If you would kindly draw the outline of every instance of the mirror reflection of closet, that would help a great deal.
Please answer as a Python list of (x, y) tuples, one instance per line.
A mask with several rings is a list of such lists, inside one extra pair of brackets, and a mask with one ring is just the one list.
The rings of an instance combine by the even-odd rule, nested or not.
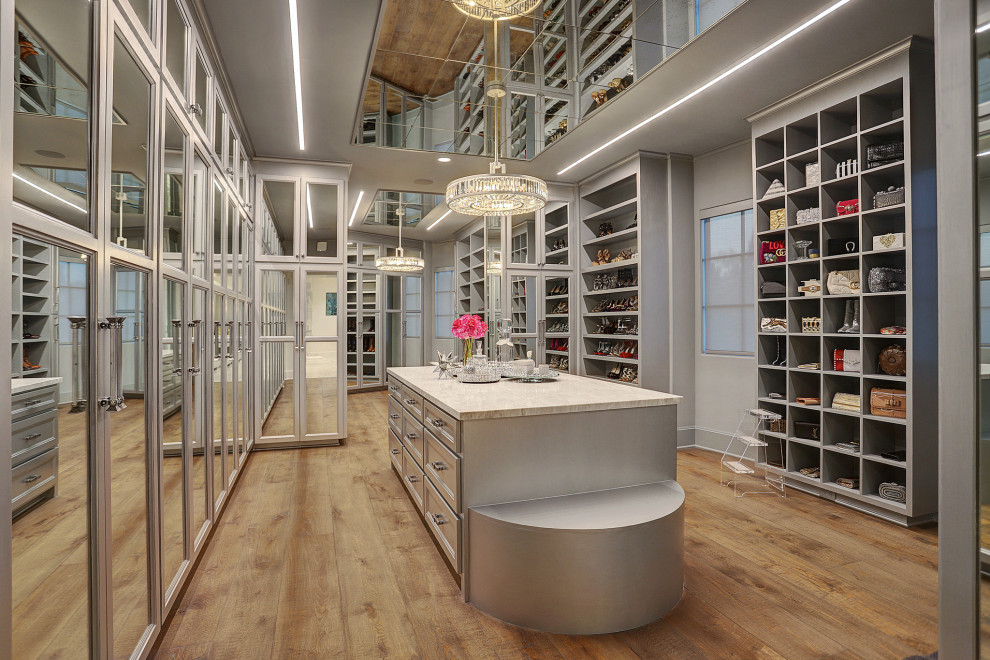
[(161, 294), (162, 309), (161, 324), (162, 341), (161, 350), (161, 377), (162, 381), (161, 400), (163, 424), (162, 487), (163, 499), (162, 548), (162, 565), (163, 587), (167, 589), (178, 572), (184, 557), (183, 482), (183, 455), (184, 451), (183, 420), (185, 405), (183, 386), (183, 358), (185, 326), (183, 315), (184, 285), (176, 281), (164, 278)]
[(12, 277), (12, 419), (10, 429), (12, 448), (12, 644), (18, 658), (88, 657), (90, 600), (89, 583), (90, 433), (89, 361), (91, 332), (94, 326), (90, 303), (92, 278), (88, 255), (15, 234), (11, 251)]
[(191, 375), (187, 414), (191, 417), (192, 438), (188, 445), (192, 451), (192, 506), (193, 532), (194, 540), (201, 533), (212, 509), (208, 494), (208, 471), (207, 462), (216, 454), (205, 451), (208, 446), (208, 426), (205, 414), (209, 393), (207, 385), (209, 381), (204, 379), (204, 366), (209, 364), (209, 330), (206, 323), (208, 292), (196, 286), (193, 290), (192, 307), (192, 320), (188, 323), (190, 344), (190, 356), (188, 362)]
[(223, 187), (219, 181), (214, 178), (213, 185), (213, 220), (212, 224), (213, 232), (213, 252), (212, 256), (213, 270), (213, 283), (218, 286), (223, 286), (223, 270), (222, 266), (223, 248), (222, 234), (225, 221), (225, 212)]
[(116, 341), (116, 353), (119, 357), (119, 379), (112, 389), (115, 395), (122, 396), (126, 407), (108, 416), (110, 457), (110, 499), (112, 550), (113, 650), (114, 657), (128, 657), (133, 652), (151, 621), (148, 497), (148, 442), (145, 405), (148, 393), (146, 383), (148, 274), (116, 263), (112, 269), (113, 315), (123, 318), (123, 329), (109, 329), (111, 342)]
[(536, 232), (536, 223), (535, 214), (531, 213), (511, 217), (511, 224), (512, 228), (509, 247), (511, 264), (535, 264), (537, 257)]
[(16, 25), (17, 53), (14, 93), (13, 140), (13, 196), (18, 201), (66, 223), (84, 230), (90, 230), (88, 203), (90, 149), (89, 144), (90, 107), (89, 80), (93, 2), (52, 3), (46, 0), (16, 0), (14, 4)]
[(310, 257), (322, 257), (333, 258), (338, 256), (338, 186), (334, 185), (307, 183), (306, 188), (305, 210), (307, 223), (306, 228), (306, 255)]
[[(982, 621), (987, 621), (990, 616), (990, 546), (990, 159), (986, 156), (990, 148), (990, 69), (985, 65), (990, 59), (990, 32), (978, 30), (975, 36), (975, 55), (977, 117), (976, 172), (977, 178), (976, 219), (979, 236), (979, 272), (978, 305), (980, 354), (979, 409), (979, 448), (980, 560), (983, 573), (981, 588)], [(976, 25), (983, 25), (990, 21), (990, 0), (976, 0)], [(981, 638), (984, 657), (990, 650), (990, 634), (984, 629)]]
[(209, 175), (208, 168), (204, 159), (199, 152), (194, 150), (191, 188), (192, 200), (191, 204), (192, 220), (190, 228), (193, 235), (192, 246), (191, 271), (194, 276), (203, 279), (208, 278), (207, 265), (210, 246), (209, 224), (207, 220), (210, 202), (209, 195)]
[(237, 462), (235, 443), (236, 432), (235, 397), (235, 335), (234, 300), (226, 298), (224, 308), (224, 325), (222, 329), (222, 365), (224, 388), (224, 409), (223, 416), (225, 447), (225, 455), (229, 454), (226, 477), (228, 484), (232, 481)]
[(261, 222), (263, 234), (262, 247), (264, 254), (272, 256), (291, 256), (295, 254), (294, 249), (295, 200), (296, 194), (294, 182), (285, 181), (263, 180), (262, 185), (263, 205)]
[(166, 114), (164, 139), (165, 143), (163, 182), (163, 223), (161, 239), (164, 263), (177, 269), (184, 269), (183, 256), (183, 228), (185, 208), (185, 154), (186, 136), (170, 110)]
[(488, 333), (484, 339), (483, 349), (490, 360), (497, 359), (496, 345), (497, 337), (497, 320), (502, 316), (502, 279), (505, 266), (502, 253), (502, 228), (504, 219), (500, 217), (485, 217), (485, 257), (486, 287), (485, 321), (488, 325)]

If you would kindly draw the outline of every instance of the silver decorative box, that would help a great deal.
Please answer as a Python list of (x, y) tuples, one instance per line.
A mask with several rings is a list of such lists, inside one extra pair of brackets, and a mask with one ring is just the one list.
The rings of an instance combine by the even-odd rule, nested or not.
[(819, 162), (807, 163), (805, 167), (806, 182), (806, 186), (820, 185), (821, 181), (821, 171)]

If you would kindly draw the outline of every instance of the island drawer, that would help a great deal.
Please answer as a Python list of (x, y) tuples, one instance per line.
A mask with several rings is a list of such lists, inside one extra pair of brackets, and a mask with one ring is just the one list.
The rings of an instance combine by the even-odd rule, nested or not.
[(432, 431), (451, 449), (455, 452), (460, 452), (461, 448), (459, 424), (453, 417), (429, 401), (425, 401), (425, 416), (424, 425)]
[(407, 450), (403, 450), (402, 457), (402, 476), (404, 484), (412, 496), (415, 503), (421, 514), (424, 510), (424, 497), (425, 477), (420, 469)]
[(419, 421), (414, 418), (408, 411), (404, 411), (403, 416), (403, 435), (401, 436), (403, 443), (420, 465), (422, 465), (425, 452), (425, 441), (423, 428)]
[(12, 435), (12, 465), (16, 466), (31, 458), (52, 448), (57, 444), (57, 410), (50, 410), (41, 414), (28, 417), (12, 423), (11, 427)]
[(12, 395), (11, 402), (12, 421), (16, 421), (43, 411), (57, 408), (55, 384), (45, 387)]
[(453, 512), (431, 482), (427, 482), (425, 490), (425, 510), (424, 514), (428, 526), (447, 556), (456, 572), (461, 573), (461, 518)]
[(397, 399), (389, 397), (388, 402), (388, 417), (389, 425), (394, 428), (396, 433), (401, 435), (402, 429), (402, 408)]
[(390, 397), (394, 398), (398, 402), (401, 398), (401, 386), (398, 381), (394, 380), (393, 378), (389, 377), (387, 386)]
[(426, 433), (426, 451), (424, 469), (438, 490), (455, 512), (461, 512), (459, 481), (460, 483), (460, 458), (452, 452), (439, 440), (431, 432)]
[(423, 401), (419, 394), (409, 388), (405, 385), (401, 385), (401, 401), (404, 407), (421, 423), (423, 419), (422, 409), (423, 405)]
[(57, 467), (58, 449), (54, 448), (12, 469), (12, 499), (13, 509), (17, 510), (21, 505), (27, 503), (34, 495), (54, 486), (57, 480)]
[(401, 473), (403, 469), (402, 462), (402, 458), (403, 446), (397, 434), (394, 430), (390, 429), (388, 434), (389, 444), (389, 451), (390, 457), (397, 471)]

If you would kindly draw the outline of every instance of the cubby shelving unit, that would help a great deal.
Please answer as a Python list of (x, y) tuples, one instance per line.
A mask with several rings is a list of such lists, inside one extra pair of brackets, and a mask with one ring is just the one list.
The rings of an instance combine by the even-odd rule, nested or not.
[(486, 69), (484, 40), (482, 40), (461, 70), (456, 81), (454, 91), (455, 142), (454, 152), (478, 155), (484, 152), (484, 138), (487, 112), (485, 90), (485, 75)]
[(347, 385), (349, 390), (383, 387), (384, 383), (383, 353), (384, 349), (383, 332), (383, 313), (384, 305), (382, 276), (374, 267), (374, 260), (383, 250), (382, 246), (350, 241), (347, 246), (348, 266), (346, 284), (346, 301), (345, 340)]
[[(787, 421), (785, 469), (777, 469), (791, 485), (904, 525), (932, 520), (937, 512), (937, 411), (935, 338), (937, 311), (933, 164), (931, 55), (926, 47), (908, 42), (752, 117), (756, 250), (763, 241), (783, 241), (786, 246), (786, 262), (756, 267), (757, 317), (787, 318), (787, 333), (757, 332), (758, 395), (760, 407), (783, 414)], [(870, 415), (870, 393), (873, 388), (904, 389), (907, 397), (907, 419)], [(869, 271), (882, 265), (906, 269), (906, 291), (889, 293), (870, 292)], [(873, 168), (866, 168), (869, 145), (904, 141), (904, 160)], [(831, 295), (826, 287), (830, 271), (851, 270), (860, 272), (861, 290), (853, 295)], [(893, 344), (904, 348), (907, 358), (906, 376), (888, 376), (877, 367), (880, 351)], [(862, 357), (862, 372), (834, 371), (832, 358), (836, 349), (859, 350)], [(905, 187), (905, 203), (875, 209), (874, 194), (892, 187)], [(859, 333), (840, 333), (848, 300), (860, 304)], [(904, 233), (905, 248), (873, 250), (873, 238), (890, 233)], [(836, 393), (859, 394), (862, 408), (857, 413), (832, 407)], [(878, 487), (886, 481), (906, 487), (906, 503), (880, 498)], [(760, 298), (760, 285), (768, 280), (785, 284), (784, 297)], [(803, 296), (798, 289), (803, 280), (820, 279), (823, 289), (820, 296)], [(807, 241), (820, 250), (820, 259), (801, 259), (795, 241)], [(797, 210), (820, 207), (821, 221), (797, 224)], [(820, 162), (821, 183), (809, 185), (805, 177), (805, 165)], [(786, 210), (786, 228), (770, 230), (770, 211)], [(836, 204), (848, 200), (860, 201), (860, 212), (839, 216)], [(802, 333), (803, 317), (821, 318), (820, 333)], [(857, 172), (839, 176), (836, 165), (853, 158), (859, 161)], [(785, 192), (769, 198), (765, 196), (774, 178), (784, 182)], [(906, 326), (906, 335), (881, 335), (882, 327)], [(797, 422), (818, 424), (818, 438), (811, 437)], [(821, 405), (801, 405), (797, 397), (820, 397)], [(899, 461), (880, 454), (905, 450), (907, 459)], [(818, 479), (801, 474), (802, 468), (819, 468)], [(838, 478), (856, 479), (854, 489), (837, 484)], [(860, 451), (838, 448), (838, 443), (858, 443)], [(820, 370), (799, 367), (819, 362)]]
[(484, 229), (483, 222), (479, 222), (477, 228), (456, 242), (455, 247), (457, 295), (458, 309), (460, 314), (481, 314), (484, 307), (485, 291), (485, 262)]
[[(53, 247), (15, 234), (12, 243), (12, 327), (11, 376), (15, 378), (51, 376), (56, 348), (56, 322), (53, 283), (56, 277), (56, 261)], [(26, 360), (37, 368), (29, 368), (24, 364)]]

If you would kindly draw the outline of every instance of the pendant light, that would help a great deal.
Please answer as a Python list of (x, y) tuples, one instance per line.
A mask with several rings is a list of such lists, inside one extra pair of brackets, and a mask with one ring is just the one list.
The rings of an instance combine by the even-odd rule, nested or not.
[[(497, 79), (489, 84), (487, 95), (493, 99), (493, 105), (496, 109), (494, 120), (494, 160), (490, 165), (490, 173), (470, 176), (457, 179), (448, 184), (445, 195), (447, 206), (455, 212), (471, 216), (512, 216), (534, 212), (544, 207), (548, 201), (548, 186), (543, 180), (531, 176), (506, 174), (505, 164), (500, 162), (499, 123), (498, 104), (506, 94), (505, 86)], [(494, 71), (498, 71), (498, 22), (494, 23), (495, 63)], [(506, 0), (500, 4), (508, 5), (519, 4)], [(486, 4), (495, 5), (497, 0), (488, 0)], [(482, 4), (482, 0), (476, 0), (476, 4)]]
[(416, 272), (424, 270), (425, 264), (424, 259), (417, 257), (408, 257), (404, 255), (404, 251), (402, 247), (402, 227), (405, 222), (405, 210), (400, 202), (397, 212), (399, 230), (398, 239), (398, 245), (395, 255), (387, 255), (377, 258), (375, 262), (376, 268), (381, 271), (392, 272)]
[(502, 20), (514, 18), (530, 13), (539, 5), (541, 0), (451, 0), (453, 5), (461, 12), (469, 16), (486, 20)]

